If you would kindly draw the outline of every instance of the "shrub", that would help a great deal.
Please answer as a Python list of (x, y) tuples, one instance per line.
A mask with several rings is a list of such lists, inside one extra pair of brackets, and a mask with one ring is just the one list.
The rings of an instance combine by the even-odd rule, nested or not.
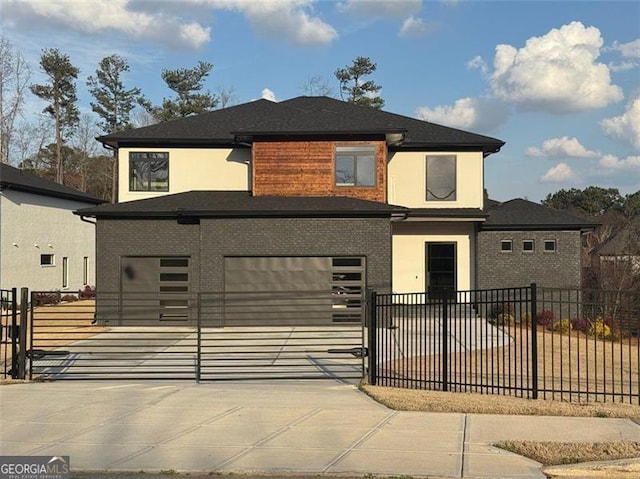
[(537, 324), (547, 328), (553, 327), (554, 319), (554, 315), (552, 311), (548, 310), (544, 310), (536, 315)]
[(84, 288), (79, 291), (78, 296), (79, 299), (95, 299), (96, 293), (95, 287), (90, 286), (85, 284)]
[(521, 323), (523, 323), (528, 326), (532, 325), (531, 324), (531, 314), (527, 312), (527, 313), (524, 314), (521, 319)]
[(73, 302), (78, 301), (78, 297), (74, 296), (76, 295), (67, 294), (63, 296), (62, 295), (61, 301), (64, 302)]
[(500, 325), (513, 325), (515, 322), (515, 318), (512, 314), (504, 313), (500, 313), (497, 317), (497, 324)]
[(586, 333), (589, 329), (591, 325), (591, 323), (586, 319), (578, 317), (577, 317), (573, 319), (571, 323), (574, 330), (580, 331)]
[(601, 339), (613, 339), (613, 334), (611, 328), (605, 321), (602, 317), (597, 317), (595, 321), (591, 325), (588, 332), (589, 335)]
[(570, 332), (572, 329), (572, 325), (570, 320), (568, 319), (563, 319), (559, 321), (553, 326), (553, 330), (562, 334), (566, 334)]
[(61, 299), (60, 292), (42, 292), (40, 293), (36, 293), (35, 298), (35, 306), (50, 305), (54, 305), (60, 303)]

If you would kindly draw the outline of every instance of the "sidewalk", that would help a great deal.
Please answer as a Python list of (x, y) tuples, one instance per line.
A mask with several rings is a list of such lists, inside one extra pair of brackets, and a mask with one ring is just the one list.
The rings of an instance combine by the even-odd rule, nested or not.
[(496, 441), (510, 439), (573, 441), (640, 440), (640, 425), (625, 419), (572, 418), (405, 412), (392, 411), (375, 402), (351, 385), (321, 380), (315, 381), (202, 383), (155, 381), (68, 381), (0, 386), (0, 455), (69, 455), (73, 470), (214, 472), (312, 474), (326, 473), (422, 476), (460, 478), (545, 478), (538, 463), (490, 446)]

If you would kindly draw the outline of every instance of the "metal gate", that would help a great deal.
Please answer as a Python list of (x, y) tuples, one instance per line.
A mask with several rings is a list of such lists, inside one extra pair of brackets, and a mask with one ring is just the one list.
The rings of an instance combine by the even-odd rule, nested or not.
[(0, 357), (2, 374), (2, 378), (23, 379), (25, 371), (24, 364), (24, 341), (21, 342), (20, 325), (18, 318), (17, 288), (9, 290), (0, 290)]
[[(175, 307), (190, 310), (173, 317), (196, 318), (185, 320), (183, 325), (174, 320), (168, 325), (158, 323), (159, 314), (167, 314), (170, 293), (164, 295), (136, 293), (135, 301), (121, 293), (98, 293), (95, 301), (76, 301), (70, 296), (60, 297), (59, 293), (34, 292), (31, 296), (33, 305), (30, 316), (30, 343), (29, 366), (30, 376), (63, 379), (187, 379), (200, 381), (246, 379), (309, 379), (332, 378), (342, 380), (359, 380), (364, 376), (363, 339), (363, 295), (350, 294), (335, 301), (331, 292), (280, 292), (250, 293), (204, 293), (183, 295)], [(336, 308), (341, 312), (349, 311), (350, 322), (330, 321)], [(133, 314), (135, 321), (127, 321), (128, 314)]]

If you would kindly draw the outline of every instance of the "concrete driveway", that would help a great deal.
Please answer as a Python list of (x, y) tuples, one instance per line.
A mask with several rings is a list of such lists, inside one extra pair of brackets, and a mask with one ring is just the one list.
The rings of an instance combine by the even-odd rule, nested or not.
[(72, 470), (217, 472), (310, 474), (329, 473), (362, 475), (371, 474), (466, 478), (545, 478), (537, 463), (490, 446), (494, 441), (524, 437), (545, 440), (640, 440), (640, 426), (626, 419), (518, 417), (393, 411), (373, 401), (353, 386), (330, 380), (313, 381), (207, 382), (67, 381), (0, 386), (0, 455), (70, 455)]

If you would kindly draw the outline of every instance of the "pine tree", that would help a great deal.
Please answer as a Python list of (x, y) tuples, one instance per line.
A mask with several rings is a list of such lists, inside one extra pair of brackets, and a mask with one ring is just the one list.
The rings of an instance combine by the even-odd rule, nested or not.
[(106, 134), (125, 129), (131, 128), (131, 113), (136, 105), (144, 105), (146, 101), (139, 88), (125, 88), (122, 77), (130, 69), (126, 60), (118, 55), (114, 54), (106, 57), (101, 60), (94, 76), (88, 76), (87, 83), (89, 91), (96, 101), (90, 103), (93, 111), (99, 115), (102, 120), (99, 125)]
[(213, 110), (218, 105), (218, 99), (208, 91), (202, 92), (203, 82), (209, 74), (213, 67), (211, 63), (200, 61), (196, 67), (190, 69), (182, 68), (173, 70), (163, 69), (162, 78), (170, 89), (177, 94), (177, 99), (164, 98), (161, 106), (152, 107), (151, 111), (157, 121), (164, 121), (187, 116)]
[(30, 88), (33, 94), (50, 103), (43, 111), (48, 114), (54, 119), (55, 133), (55, 140), (56, 182), (63, 184), (64, 178), (64, 165), (62, 148), (66, 138), (71, 137), (79, 119), (79, 111), (76, 105), (77, 99), (75, 82), (80, 70), (72, 65), (68, 56), (57, 49), (51, 48), (43, 50), (40, 60), (40, 68), (48, 78), (49, 82), (45, 84), (33, 84)]
[(368, 58), (359, 56), (353, 61), (351, 66), (347, 66), (336, 70), (335, 75), (340, 83), (340, 91), (342, 99), (349, 102), (378, 109), (383, 108), (385, 101), (376, 94), (383, 88), (371, 80), (362, 81), (362, 77), (372, 74), (378, 66)]

